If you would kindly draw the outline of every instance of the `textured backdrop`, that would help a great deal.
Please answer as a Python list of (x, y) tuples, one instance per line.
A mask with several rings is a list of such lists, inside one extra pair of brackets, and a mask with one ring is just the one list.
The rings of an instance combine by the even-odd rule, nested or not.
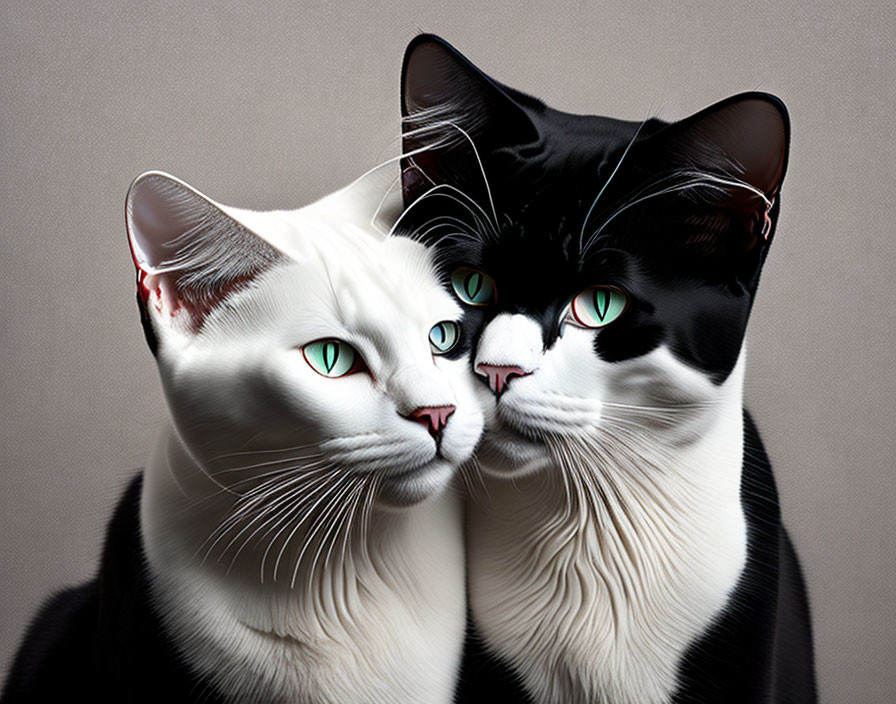
[(780, 221), (751, 322), (747, 397), (774, 462), (786, 517), (805, 565), (813, 606), (822, 702), (892, 703), (896, 685), (895, 512), (893, 483), (896, 307), (889, 303), (896, 250), (894, 197), (896, 16), (891, 2), (764, 2), (731, 4), (688, 0), (654, 5), (638, 2), (567, 3), (467, 2), (248, 2), (186, 7), (182, 2), (4, 2), (0, 11), (0, 362), (0, 678), (31, 614), (50, 591), (92, 575), (108, 511), (128, 478), (142, 463), (166, 414), (152, 359), (144, 343), (134, 301), (134, 279), (123, 228), (123, 197), (131, 178), (150, 167), (170, 171), (224, 203), (254, 208), (297, 207), (349, 181), (396, 149), (399, 65), (405, 43), (420, 30), (440, 33), (500, 80), (538, 95), (557, 108), (642, 120), (650, 112), (669, 119), (682, 117), (734, 92), (757, 89), (778, 93), (792, 111), (793, 141)]

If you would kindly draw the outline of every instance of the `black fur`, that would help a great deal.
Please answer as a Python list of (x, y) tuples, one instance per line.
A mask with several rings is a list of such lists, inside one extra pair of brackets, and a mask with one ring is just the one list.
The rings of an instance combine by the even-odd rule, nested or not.
[[(722, 384), (737, 362), (764, 259), (774, 235), (789, 145), (789, 118), (781, 100), (763, 93), (739, 94), (675, 124), (651, 118), (642, 123), (563, 113), (490, 78), (438, 37), (423, 34), (411, 42), (404, 58), (402, 112), (405, 117), (405, 153), (418, 150), (401, 164), (407, 211), (396, 231), (435, 247), (445, 286), (450, 289), (450, 273), (459, 267), (475, 267), (494, 278), (497, 294), (492, 305), (464, 308), (464, 351), (474, 350), (483, 328), (499, 313), (521, 313), (539, 322), (546, 351), (562, 334), (561, 315), (578, 292), (597, 284), (615, 285), (629, 293), (630, 305), (617, 321), (595, 334), (595, 353), (610, 362), (636, 358), (664, 343), (681, 360)], [(743, 464), (742, 501), (749, 528), (748, 560), (743, 575), (718, 621), (690, 648), (680, 665), (679, 689), (673, 704), (704, 702), (746, 703), (779, 702), (809, 703), (816, 701), (811, 630), (806, 594), (792, 545), (781, 523), (772, 471), (752, 421), (745, 415), (746, 448)], [(459, 693), (461, 702), (528, 702), (514, 674), (490, 655), (471, 628)], [(670, 175), (684, 171), (743, 182), (752, 188), (700, 186), (652, 197), (621, 211), (631, 200), (683, 181)]]
[(532, 700), (526, 692), (520, 677), (509, 667), (489, 652), (477, 633), (471, 617), (468, 617), (467, 629), (462, 662), (455, 698), (456, 704), (533, 704)]
[(741, 493), (748, 529), (747, 561), (741, 579), (720, 619), (687, 652), (680, 666), (680, 686), (674, 700), (675, 704), (696, 704), (701, 702), (796, 704), (809, 704), (817, 700), (814, 671), (811, 621), (803, 578), (791, 541), (781, 521), (777, 492), (771, 465), (752, 418), (744, 412), (745, 446)]
[[(689, 650), (680, 664), (679, 687), (671, 704), (811, 704), (817, 700), (813, 659), (812, 630), (807, 598), (800, 568), (789, 537), (781, 522), (776, 489), (771, 466), (752, 418), (744, 412), (745, 451), (741, 487), (741, 494), (747, 520), (749, 538), (746, 563), (742, 577), (720, 618)], [(533, 704), (518, 678), (509, 667), (489, 653), (470, 624), (457, 700), (461, 704)]]
[(138, 476), (130, 483), (109, 524), (98, 574), (95, 579), (79, 587), (64, 590), (47, 601), (31, 624), (14, 661), (0, 700), (0, 704), (15, 704), (75, 701), (105, 704), (124, 703), (194, 702), (198, 704), (224, 704), (211, 686), (192, 673), (165, 634), (160, 620), (153, 610), (139, 523), (142, 476)]
[[(481, 269), (497, 281), (496, 305), (468, 309), (464, 321), (464, 345), (457, 354), (471, 346), (486, 323), (500, 313), (524, 313), (540, 322), (546, 350), (561, 334), (560, 315), (575, 295), (595, 283), (618, 285), (632, 299), (626, 315), (596, 336), (595, 347), (601, 358), (612, 361), (641, 356), (664, 342), (683, 360), (721, 384), (735, 365), (780, 204), (777, 191), (785, 169), (789, 124), (783, 104), (773, 96), (754, 92), (734, 97), (679, 123), (669, 124), (655, 118), (642, 123), (564, 113), (488, 78), (441, 40), (424, 34), (409, 45), (404, 67), (405, 152), (446, 139), (450, 144), (403, 160), (405, 200), (410, 207), (397, 232), (437, 246), (446, 284), (451, 271), (463, 265)], [(760, 104), (779, 116), (783, 154), (769, 154), (782, 162), (769, 188), (771, 229), (764, 235), (764, 201), (743, 189), (714, 190), (704, 186), (651, 199), (612, 218), (590, 248), (584, 244), (631, 197), (657, 191), (673, 171), (696, 168), (717, 176), (770, 181), (761, 168), (746, 166), (740, 174), (726, 155), (704, 142), (716, 115), (735, 114), (741, 105), (751, 109)], [(438, 68), (434, 81), (448, 83), (445, 92), (418, 86), (421, 95), (409, 97), (409, 61), (419, 47), (443, 51)], [(450, 105), (476, 146), (476, 152), (453, 127), (439, 124), (442, 118), (416, 118), (412, 107), (427, 108), (441, 101)], [(420, 199), (435, 184), (450, 184), (469, 196), (463, 205), (446, 197), (457, 192), (437, 189)], [(628, 148), (628, 153), (592, 211), (591, 206)], [(477, 157), (481, 158), (495, 208), (493, 215)], [(464, 115), (485, 115), (495, 124), (478, 119), (463, 123)], [(454, 231), (450, 231), (446, 217), (455, 218)]]

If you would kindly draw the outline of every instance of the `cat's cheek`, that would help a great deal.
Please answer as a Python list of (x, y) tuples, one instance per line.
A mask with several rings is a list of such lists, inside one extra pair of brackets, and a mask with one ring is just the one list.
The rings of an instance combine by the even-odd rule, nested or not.
[(346, 432), (361, 432), (363, 426), (375, 417), (371, 413), (377, 406), (373, 382), (369, 374), (360, 372), (337, 378), (326, 377), (313, 370), (302, 357), (301, 350), (288, 350), (264, 370), (265, 384), (270, 393), (278, 398), (281, 412), (286, 413), (297, 423), (314, 425), (322, 430), (337, 428), (342, 429)]
[(445, 432), (440, 449), (441, 455), (454, 466), (458, 466), (471, 458), (482, 436), (484, 426), (483, 417), (477, 408), (467, 403), (458, 407), (458, 412), (453, 419), (454, 423), (449, 425)]

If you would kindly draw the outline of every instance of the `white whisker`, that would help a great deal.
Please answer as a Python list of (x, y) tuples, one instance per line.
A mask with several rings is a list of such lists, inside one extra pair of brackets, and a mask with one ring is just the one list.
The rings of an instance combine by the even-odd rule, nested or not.
[[(274, 567), (273, 574), (273, 579), (276, 583), (280, 563), (285, 552), (291, 540), (302, 524), (312, 515), (314, 511), (327, 497), (339, 492), (341, 488), (348, 479), (344, 476), (335, 479), (332, 485), (328, 487), (318, 495), (309, 510), (304, 513), (297, 522), (285, 540), (277, 556)], [(270, 550), (274, 543), (286, 528), (289, 523), (277, 532), (272, 539), (262, 558), (261, 569), (263, 574), (264, 566)]]
[(230, 468), (210, 473), (213, 476), (218, 476), (230, 473), (250, 470), (268, 466), (301, 460), (310, 459), (314, 459), (322, 457), (322, 453), (315, 453), (311, 455), (289, 457), (277, 460), (273, 460), (250, 465)]
[[(294, 588), (304, 555), (312, 544), (322, 528), (327, 525), (335, 511), (343, 506), (343, 500), (355, 485), (354, 477), (347, 475), (337, 487), (336, 491), (330, 494), (330, 499), (311, 525), (303, 540), (303, 544), (295, 563), (295, 567), (290, 584), (290, 589)], [(289, 543), (295, 531), (292, 532), (284, 544), (281, 554)], [(275, 564), (275, 581), (277, 569)]]
[(604, 183), (591, 205), (582, 224), (579, 237), (579, 248), (582, 249), (582, 243), (585, 229), (592, 213), (599, 200), (615, 176), (624, 160), (628, 154), (630, 149), (637, 139), (643, 127), (649, 118), (645, 118), (638, 126), (631, 140), (629, 141), (615, 167), (608, 178)]
[[(768, 208), (771, 203), (764, 193), (747, 183), (733, 178), (724, 178), (705, 172), (689, 170), (681, 170), (660, 178), (652, 186), (660, 182), (682, 177), (689, 177), (690, 181), (666, 187), (632, 199), (616, 209), (589, 238), (582, 249), (583, 253), (587, 252), (596, 241), (603, 230), (617, 217), (629, 209), (647, 200), (673, 193), (687, 191), (702, 187), (721, 193), (726, 193), (726, 187), (744, 189), (761, 198)], [(642, 193), (651, 185), (641, 188)]]

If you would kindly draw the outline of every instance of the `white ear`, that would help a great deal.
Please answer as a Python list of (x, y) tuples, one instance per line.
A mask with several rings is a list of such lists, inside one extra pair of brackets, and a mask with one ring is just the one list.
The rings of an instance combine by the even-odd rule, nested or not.
[(183, 331), (198, 332), (210, 311), (229, 294), (284, 258), (283, 254), (222, 210), (221, 206), (183, 182), (163, 172), (146, 172), (133, 181), (126, 198), (126, 222), (130, 246), (138, 274), (138, 294), (145, 305), (154, 310), (153, 320)]

